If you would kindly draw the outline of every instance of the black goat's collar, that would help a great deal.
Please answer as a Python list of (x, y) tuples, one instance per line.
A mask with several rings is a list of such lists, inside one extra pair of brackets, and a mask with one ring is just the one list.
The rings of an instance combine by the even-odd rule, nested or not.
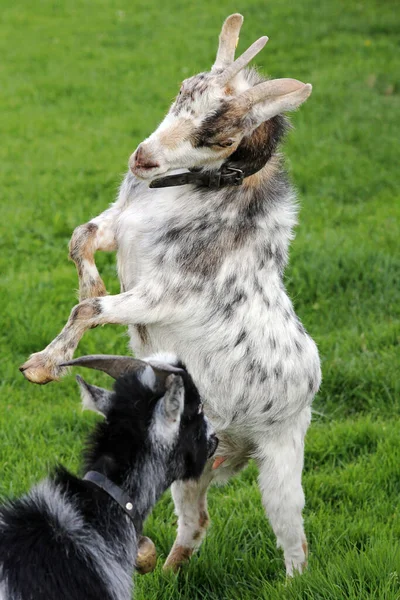
[(245, 175), (242, 169), (230, 167), (225, 167), (215, 171), (190, 171), (179, 174), (162, 177), (153, 180), (150, 184), (149, 188), (160, 188), (193, 184), (207, 187), (211, 189), (218, 189), (229, 186), (238, 186), (242, 185)]
[(124, 491), (105, 476), (99, 472), (95, 471), (88, 471), (83, 478), (83, 479), (90, 482), (103, 491), (116, 502), (117, 502), (132, 521), (136, 528), (136, 524), (134, 518), (134, 504), (131, 498)]

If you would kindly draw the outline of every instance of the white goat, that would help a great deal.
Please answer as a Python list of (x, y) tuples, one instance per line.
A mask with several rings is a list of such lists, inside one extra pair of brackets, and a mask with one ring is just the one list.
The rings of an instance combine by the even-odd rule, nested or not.
[[(307, 548), (302, 519), (304, 496), (301, 483), (304, 439), (310, 420), (310, 406), (321, 380), (318, 350), (296, 316), (282, 280), (296, 214), (295, 197), (276, 150), (288, 124), (282, 113), (298, 108), (311, 94), (311, 85), (293, 79), (263, 80), (256, 72), (245, 68), (268, 40), (262, 37), (235, 61), (234, 54), (243, 18), (235, 13), (223, 25), (216, 61), (211, 71), (187, 79), (161, 125), (130, 157), (130, 168), (115, 203), (102, 214), (74, 231), (69, 252), (77, 266), (80, 279), (80, 303), (74, 308), (64, 329), (44, 351), (33, 355), (21, 369), (28, 380), (41, 384), (58, 378), (64, 370), (59, 365), (70, 359), (84, 332), (94, 326), (109, 323), (129, 325), (132, 350), (139, 356), (166, 349), (177, 354), (188, 368), (205, 402), (205, 409), (220, 440), (219, 459), (209, 465), (200, 481), (174, 484), (173, 496), (178, 516), (178, 535), (165, 565), (176, 568), (200, 545), (208, 523), (206, 492), (211, 480), (230, 477), (254, 457), (259, 469), (259, 481), (265, 508), (284, 555), (288, 575), (303, 569)], [(108, 297), (93, 258), (95, 250), (117, 250), (121, 294)], [(191, 171), (161, 178), (164, 173), (183, 168)]]

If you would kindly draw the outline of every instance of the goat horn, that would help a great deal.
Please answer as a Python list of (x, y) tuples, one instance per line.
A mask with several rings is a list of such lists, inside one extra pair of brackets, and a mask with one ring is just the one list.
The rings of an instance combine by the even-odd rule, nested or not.
[(224, 68), (233, 63), (234, 59), (235, 51), (238, 42), (240, 30), (243, 22), (243, 15), (236, 13), (227, 17), (227, 18), (223, 24), (219, 38), (219, 45), (215, 62), (212, 68), (212, 71), (220, 68)]
[(260, 83), (242, 93), (237, 99), (237, 104), (250, 108), (256, 104), (269, 98), (272, 100), (274, 97), (285, 96), (303, 90), (305, 94), (311, 86), (295, 79), (285, 78), (272, 80)]
[(249, 63), (262, 49), (266, 44), (268, 40), (268, 36), (263, 36), (255, 42), (239, 57), (221, 73), (218, 77), (218, 82), (222, 85), (224, 85), (231, 81), (233, 77), (249, 64)]
[(72, 360), (59, 365), (60, 367), (79, 366), (99, 370), (104, 372), (115, 379), (125, 374), (139, 372), (143, 372), (146, 368), (151, 367), (155, 377), (154, 386), (155, 389), (162, 392), (165, 390), (165, 382), (167, 377), (173, 373), (183, 373), (181, 368), (166, 364), (155, 361), (148, 362), (128, 356), (108, 355), (89, 355), (76, 358)]
[(146, 362), (129, 356), (107, 355), (89, 355), (76, 358), (70, 361), (58, 365), (63, 367), (72, 366), (78, 366), (85, 367), (102, 371), (106, 373), (115, 379), (124, 374), (142, 370), (148, 366)]

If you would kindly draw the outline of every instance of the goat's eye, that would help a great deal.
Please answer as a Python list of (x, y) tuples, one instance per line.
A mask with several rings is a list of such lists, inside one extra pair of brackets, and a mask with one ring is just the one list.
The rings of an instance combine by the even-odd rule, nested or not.
[(230, 139), (227, 140), (222, 142), (216, 143), (216, 145), (222, 148), (229, 147), (233, 145), (234, 144), (234, 140)]

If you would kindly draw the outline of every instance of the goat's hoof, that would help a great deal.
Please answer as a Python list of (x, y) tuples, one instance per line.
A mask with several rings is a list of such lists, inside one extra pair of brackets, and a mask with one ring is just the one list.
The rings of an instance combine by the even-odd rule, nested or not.
[(193, 553), (193, 548), (183, 546), (179, 545), (175, 545), (172, 549), (164, 565), (163, 569), (166, 571), (170, 571), (177, 572), (180, 568), (182, 566), (189, 561)]
[(139, 540), (138, 551), (136, 562), (136, 569), (139, 574), (146, 574), (153, 571), (156, 566), (157, 557), (155, 545), (150, 538), (141, 536)]
[(286, 575), (287, 579), (290, 579), (297, 575), (300, 575), (304, 573), (304, 572), (307, 568), (307, 562), (302, 562), (304, 563), (297, 563), (299, 564), (291, 563), (290, 565), (286, 565)]
[(288, 578), (290, 578), (297, 574), (301, 574), (307, 569), (308, 565), (308, 545), (306, 540), (302, 544), (302, 549), (304, 553), (304, 558), (302, 559), (292, 560), (286, 561), (286, 574)]
[(54, 364), (44, 352), (39, 352), (32, 355), (19, 369), (27, 380), (33, 383), (42, 384), (46, 384), (57, 379), (58, 381), (61, 370), (58, 366)]

